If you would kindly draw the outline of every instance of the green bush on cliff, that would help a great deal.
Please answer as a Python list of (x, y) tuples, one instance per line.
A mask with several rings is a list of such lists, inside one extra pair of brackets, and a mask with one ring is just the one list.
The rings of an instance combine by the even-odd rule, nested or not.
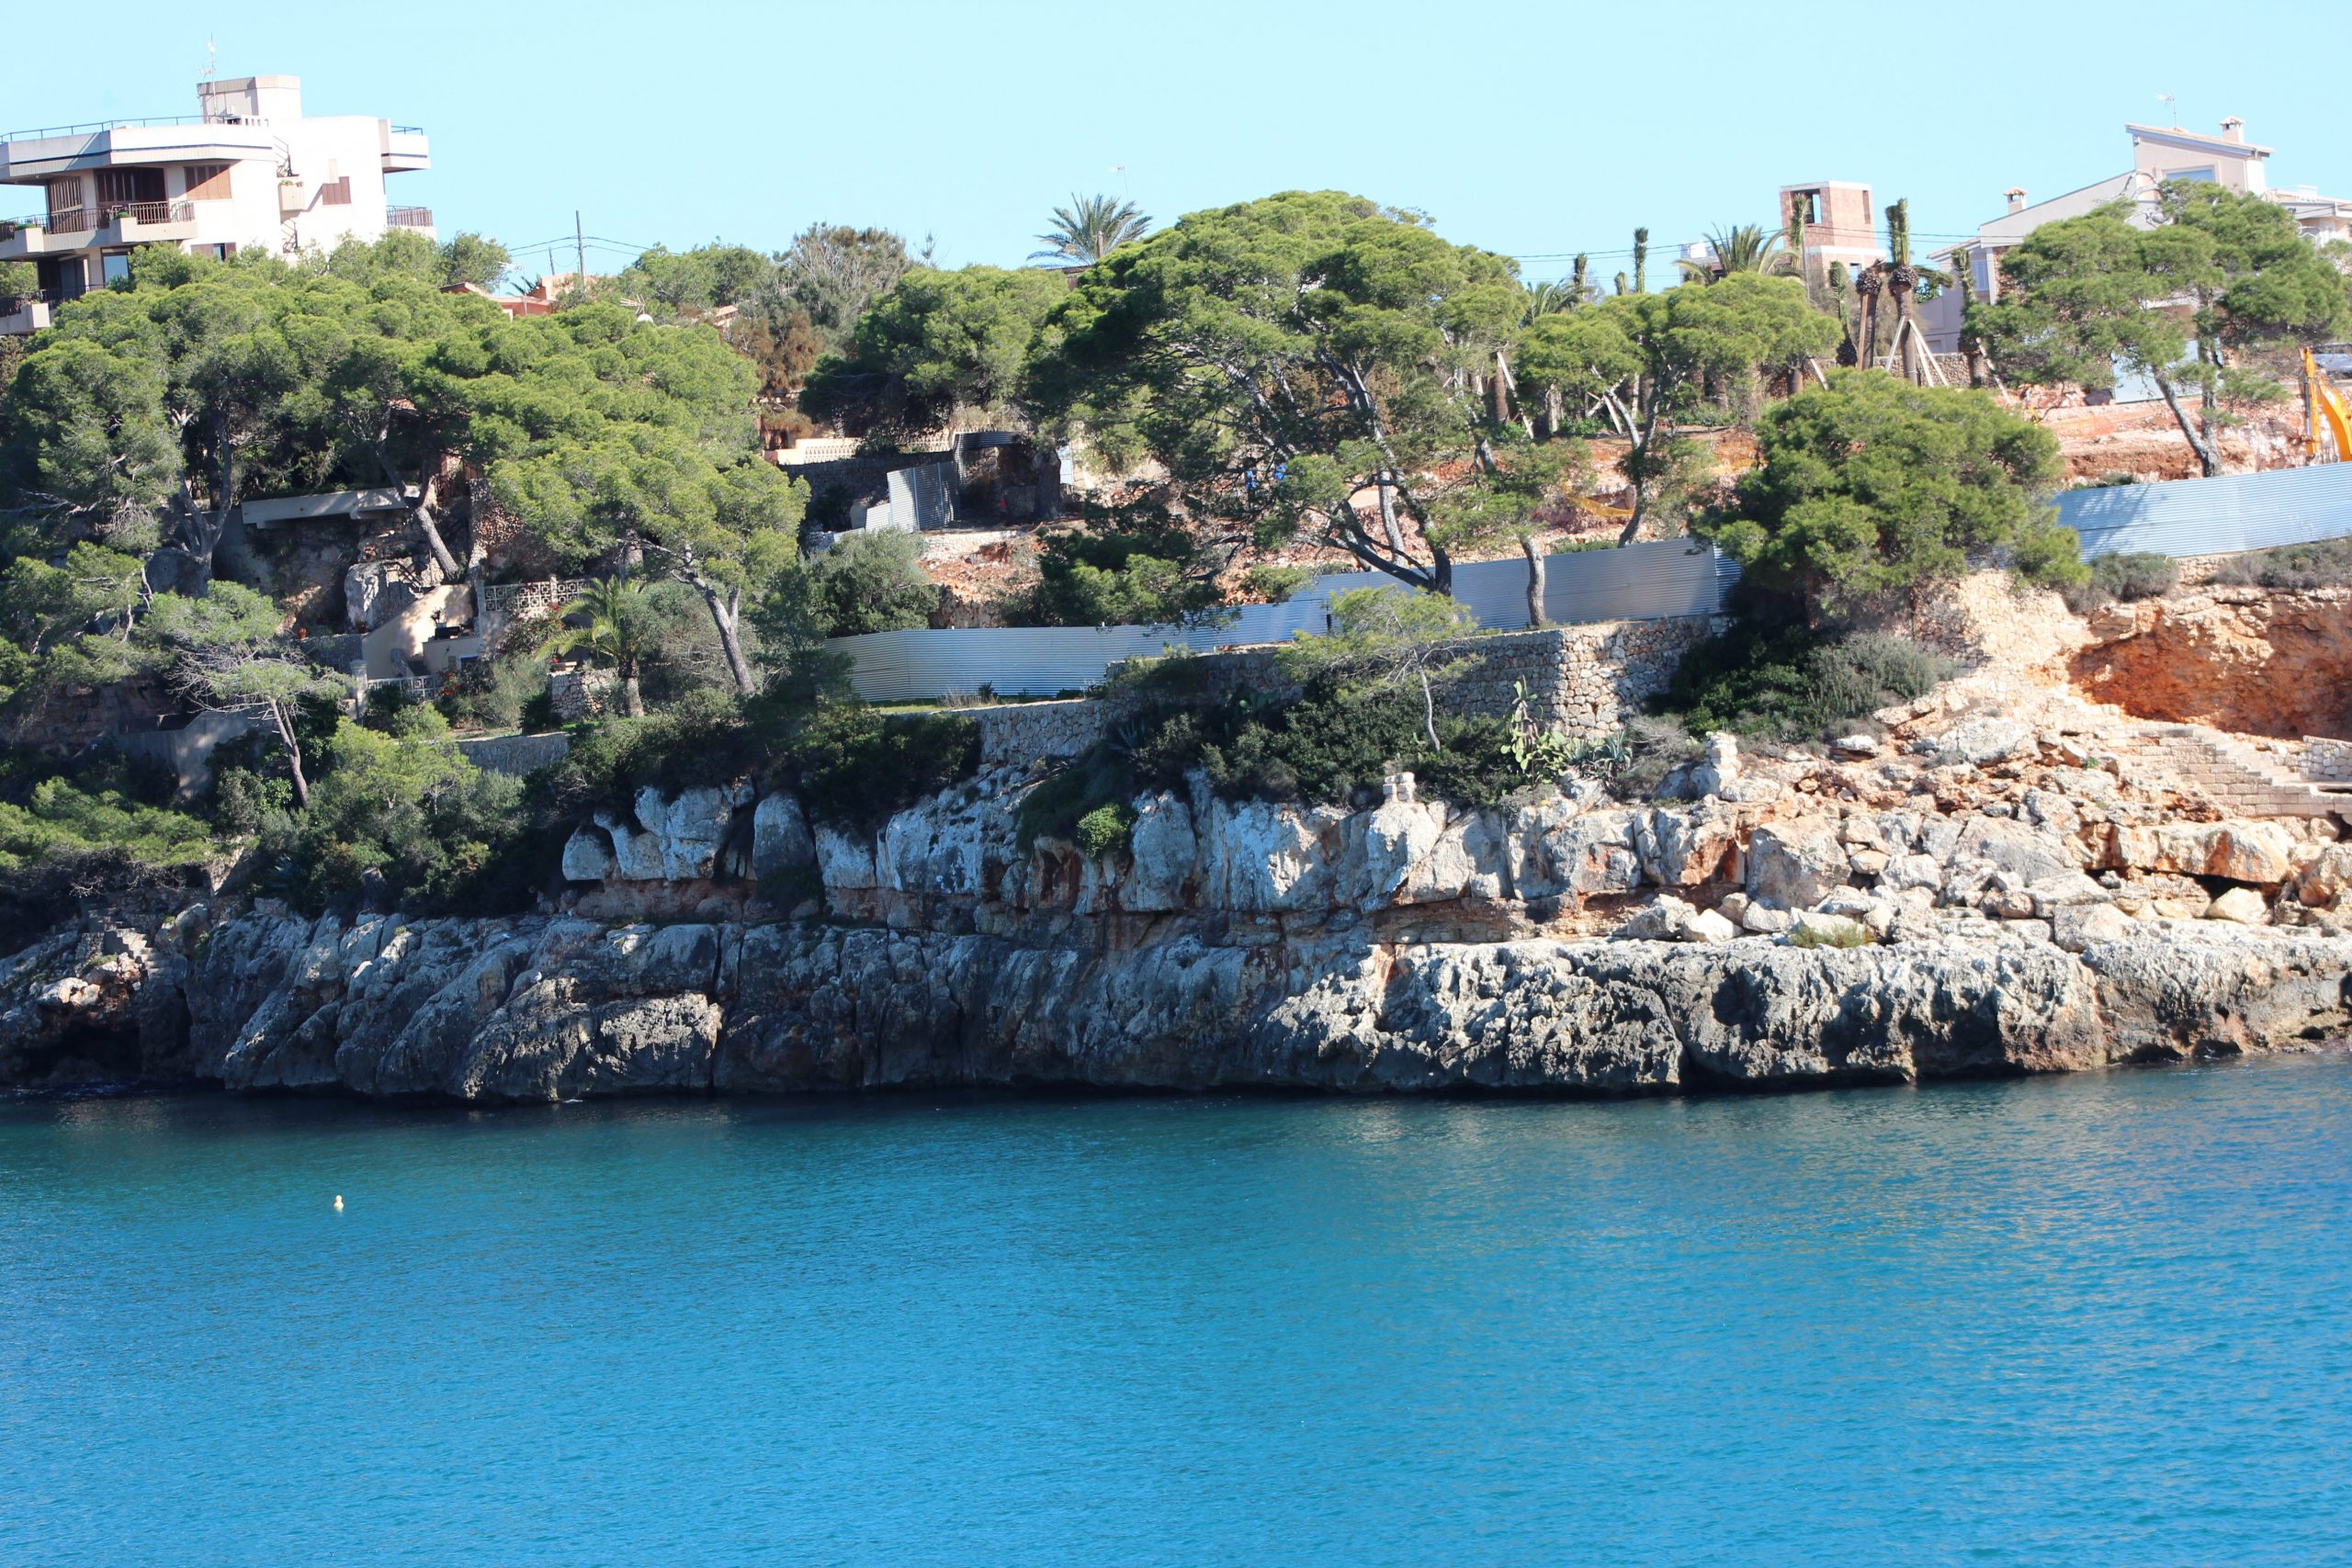
[(1882, 632), (1826, 633), (1799, 624), (1746, 618), (1723, 634), (1688, 650), (1659, 707), (1679, 716), (1694, 734), (1719, 730), (1790, 741), (1815, 739), (1865, 717), (1875, 709), (1923, 696), (1951, 671), (1949, 662), (1907, 638)]
[(813, 820), (873, 832), (893, 814), (970, 778), (978, 767), (979, 728), (970, 716), (947, 713), (882, 714), (862, 706), (820, 707), (785, 744), (770, 773), (795, 791)]
[(215, 853), (213, 834), (204, 820), (170, 804), (176, 781), (167, 773), (109, 751), (72, 764), (23, 749), (0, 751), (0, 954), (15, 951), (58, 919), (70, 917), (80, 898), (181, 884), (190, 870)]
[(1491, 805), (1537, 781), (1514, 750), (1514, 727), (1501, 718), (1441, 716), (1436, 723), (1441, 747), (1430, 748), (1419, 695), (1401, 689), (1370, 692), (1327, 679), (1311, 680), (1295, 701), (1277, 704), (1248, 693), (1222, 695), (1182, 679), (1188, 661), (1171, 660), (1171, 672), (1151, 686), (1122, 688), (1138, 705), (1090, 750), (1053, 772), (1024, 796), (1018, 816), (1018, 842), (1025, 850), (1042, 837), (1121, 847), (1125, 831), (1111, 839), (1107, 811), (1124, 815), (1135, 796), (1157, 790), (1184, 792), (1195, 769), (1221, 799), (1360, 807), (1376, 803), (1387, 774), (1412, 771), (1423, 795), (1467, 806)]
[(2216, 583), (2260, 586), (2278, 590), (2305, 590), (2352, 585), (2352, 539), (2334, 538), (2246, 553), (2227, 559), (2211, 580)]
[(1125, 802), (1111, 802), (1097, 807), (1081, 818), (1076, 825), (1075, 839), (1080, 850), (1090, 858), (1100, 859), (1111, 853), (1126, 849), (1136, 817), (1132, 807)]
[(2151, 552), (2126, 552), (2098, 557), (2090, 563), (2086, 580), (2064, 591), (2069, 607), (2080, 615), (2118, 600), (2128, 603), (2162, 596), (2177, 588), (2179, 579), (2178, 565), (2172, 558)]
[(513, 908), (525, 900), (531, 879), (529, 857), (521, 852), (528, 826), (520, 813), (521, 781), (476, 768), (447, 739), (446, 724), (431, 707), (413, 707), (400, 714), (393, 734), (344, 720), (326, 746), (322, 773), (312, 787), (308, 808), (298, 815), (272, 811), (263, 824), (258, 849), (267, 886), (306, 908), (345, 908), (365, 904), (424, 913), (476, 913)]

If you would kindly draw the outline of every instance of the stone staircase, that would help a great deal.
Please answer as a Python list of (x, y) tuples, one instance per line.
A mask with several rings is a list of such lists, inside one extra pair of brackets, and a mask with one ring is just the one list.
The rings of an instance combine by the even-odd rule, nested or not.
[(2113, 750), (2124, 776), (2146, 782), (2165, 781), (2206, 795), (2228, 817), (2249, 818), (2285, 817), (2326, 817), (2343, 810), (2352, 815), (2352, 783), (2316, 783), (2286, 772), (2256, 752), (2211, 730), (2187, 726), (2150, 726)]

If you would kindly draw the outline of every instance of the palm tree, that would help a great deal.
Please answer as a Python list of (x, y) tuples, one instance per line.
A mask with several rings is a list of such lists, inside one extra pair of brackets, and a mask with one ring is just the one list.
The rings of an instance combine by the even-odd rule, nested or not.
[(1713, 254), (1710, 260), (1679, 259), (1677, 264), (1687, 282), (1710, 283), (1734, 273), (1783, 274), (1792, 270), (1793, 259), (1787, 252), (1785, 234), (1766, 232), (1759, 225), (1736, 225), (1705, 236)]
[[(613, 664), (619, 678), (624, 711), (628, 717), (645, 716), (639, 679), (641, 663), (661, 643), (666, 632), (666, 620), (642, 586), (617, 577), (598, 581), (560, 609), (545, 644), (555, 651), (584, 650)], [(584, 617), (586, 625), (571, 624)]]
[(1053, 209), (1053, 229), (1038, 237), (1048, 248), (1031, 254), (1031, 260), (1049, 260), (1080, 265), (1096, 264), (1123, 243), (1143, 238), (1148, 231), (1150, 220), (1128, 202), (1104, 195), (1080, 196), (1073, 193), (1069, 206)]

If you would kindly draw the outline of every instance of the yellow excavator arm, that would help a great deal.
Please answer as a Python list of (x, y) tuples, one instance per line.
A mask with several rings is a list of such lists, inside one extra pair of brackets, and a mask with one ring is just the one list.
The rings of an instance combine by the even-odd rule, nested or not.
[(2306, 460), (2317, 460), (2322, 432), (2325, 431), (2333, 444), (2335, 461), (2352, 460), (2352, 410), (2347, 409), (2346, 400), (2322, 373), (2310, 349), (2303, 352), (2307, 396), (2311, 414), (2306, 437)]

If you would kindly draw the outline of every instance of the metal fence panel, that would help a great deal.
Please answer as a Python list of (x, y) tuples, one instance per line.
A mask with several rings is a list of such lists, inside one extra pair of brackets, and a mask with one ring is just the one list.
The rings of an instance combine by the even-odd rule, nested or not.
[[(1159, 655), (1171, 646), (1206, 652), (1219, 648), (1289, 640), (1295, 633), (1327, 631), (1329, 598), (1351, 589), (1396, 584), (1384, 574), (1364, 572), (1322, 575), (1284, 604), (1242, 607), (1230, 620), (1209, 626), (917, 629), (831, 639), (831, 647), (853, 658), (852, 687), (867, 702), (901, 702), (977, 692), (983, 685), (1000, 695), (1049, 696), (1091, 686), (1122, 660)], [(1546, 557), (1545, 618), (1556, 625), (1718, 614), (1738, 569), (1713, 548), (1686, 539)], [(1488, 629), (1525, 627), (1527, 568), (1522, 559), (1463, 564), (1454, 570), (1455, 594)]]
[(2185, 558), (2233, 553), (2352, 535), (2352, 463), (2335, 463), (2212, 478), (2064, 491), (2055, 499), (2060, 521), (2080, 534), (2084, 558), (2137, 551)]

